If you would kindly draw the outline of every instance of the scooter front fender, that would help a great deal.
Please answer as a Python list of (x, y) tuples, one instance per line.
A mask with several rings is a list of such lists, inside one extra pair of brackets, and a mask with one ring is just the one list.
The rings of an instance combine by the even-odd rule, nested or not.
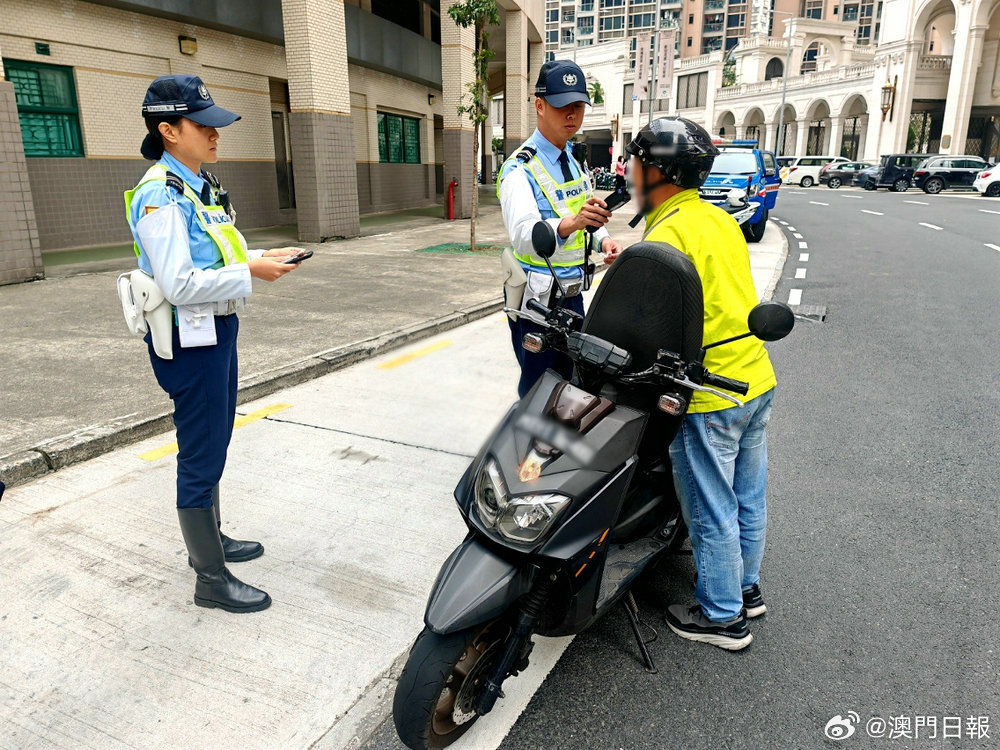
[(515, 601), (529, 590), (534, 576), (534, 569), (527, 567), (521, 569), (491, 551), (474, 537), (469, 537), (450, 555), (443, 565), (432, 590), (425, 614), (425, 624), (433, 632), (443, 635), (485, 623), (501, 615)]

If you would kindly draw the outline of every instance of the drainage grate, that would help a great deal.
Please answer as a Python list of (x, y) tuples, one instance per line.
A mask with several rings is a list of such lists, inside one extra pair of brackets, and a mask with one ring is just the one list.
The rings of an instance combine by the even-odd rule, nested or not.
[(824, 305), (794, 305), (790, 307), (797, 316), (808, 319), (815, 322), (825, 322), (827, 315), (827, 307)]

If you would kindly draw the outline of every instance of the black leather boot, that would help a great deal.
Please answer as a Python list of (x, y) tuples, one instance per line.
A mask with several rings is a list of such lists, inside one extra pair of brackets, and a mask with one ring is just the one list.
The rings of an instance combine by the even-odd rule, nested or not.
[[(264, 551), (263, 545), (259, 542), (235, 540), (221, 532), (220, 492), (217, 485), (213, 490), (213, 504), (216, 521), (224, 552), (226, 563), (250, 561), (263, 555)], [(193, 565), (189, 556), (189, 565)]]
[(224, 554), (214, 508), (195, 509), (178, 509), (179, 522), (191, 563), (197, 574), (194, 602), (198, 606), (210, 608), (218, 607), (226, 611), (238, 613), (260, 611), (270, 606), (271, 598), (266, 592), (241, 582), (231, 574), (225, 566)]
[(264, 551), (263, 545), (259, 542), (235, 540), (221, 532), (221, 519), (219, 486), (216, 486), (213, 491), (213, 504), (217, 523), (227, 563), (253, 560), (263, 555)]

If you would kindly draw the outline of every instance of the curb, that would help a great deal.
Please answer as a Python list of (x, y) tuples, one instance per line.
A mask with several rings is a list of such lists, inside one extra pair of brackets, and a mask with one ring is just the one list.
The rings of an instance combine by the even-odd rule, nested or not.
[(777, 286), (780, 281), (783, 269), (788, 257), (789, 249), (789, 244), (787, 236), (783, 228), (775, 220), (771, 219), (774, 227), (778, 230), (782, 243), (782, 247), (779, 260), (775, 267), (770, 280), (765, 288), (762, 301), (771, 301)]
[[(467, 324), (501, 310), (503, 306), (502, 297), (491, 300), (366, 339), (319, 352), (302, 360), (247, 377), (239, 385), (238, 404), (256, 400), (275, 392), (322, 376), (427, 337)], [(0, 476), (9, 489), (70, 465), (88, 460), (118, 448), (170, 430), (172, 426), (172, 409), (137, 412), (84, 428), (43, 442), (33, 447), (0, 458)]]

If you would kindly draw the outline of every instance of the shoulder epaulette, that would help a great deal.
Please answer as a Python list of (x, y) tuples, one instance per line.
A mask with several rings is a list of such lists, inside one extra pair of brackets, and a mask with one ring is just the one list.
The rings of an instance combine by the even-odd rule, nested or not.
[(173, 189), (182, 194), (184, 193), (184, 184), (182, 178), (173, 172), (167, 171), (165, 177), (166, 186)]
[(525, 146), (516, 154), (515, 158), (522, 163), (528, 163), (537, 153), (536, 149), (531, 147)]
[(214, 174), (204, 170), (202, 170), (202, 175), (205, 180), (213, 187), (217, 189), (222, 188), (219, 180)]

